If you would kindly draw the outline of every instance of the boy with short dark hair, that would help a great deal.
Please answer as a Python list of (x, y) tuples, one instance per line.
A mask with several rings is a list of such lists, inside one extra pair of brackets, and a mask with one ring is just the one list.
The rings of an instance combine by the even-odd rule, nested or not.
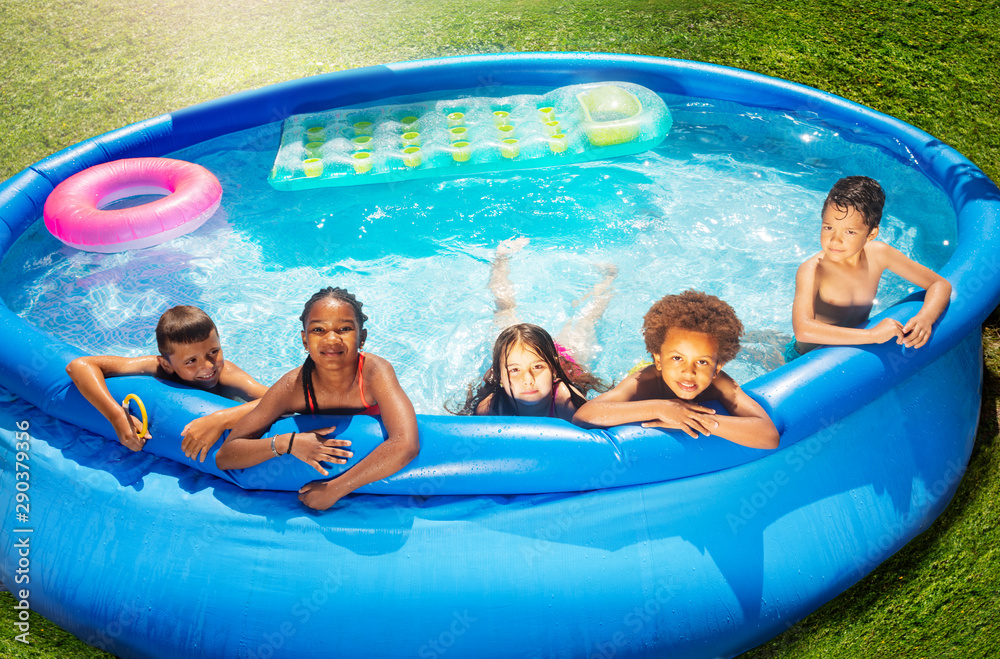
[(128, 375), (148, 375), (194, 387), (237, 400), (248, 401), (242, 405), (218, 411), (188, 423), (183, 430), (182, 448), (187, 457), (204, 460), (208, 451), (226, 429), (231, 429), (239, 419), (254, 407), (267, 388), (233, 363), (225, 362), (216, 326), (205, 312), (194, 306), (178, 306), (170, 309), (161, 316), (156, 329), (157, 346), (161, 354), (133, 358), (114, 356), (87, 356), (74, 359), (67, 367), (67, 372), (82, 394), (111, 423), (120, 442), (133, 451), (140, 451), (150, 436), (137, 437), (143, 424), (128, 413), (127, 407), (114, 399), (107, 388), (105, 378)]
[[(786, 363), (821, 345), (850, 345), (883, 343), (893, 339), (907, 347), (920, 348), (929, 340), (934, 324), (948, 305), (951, 287), (947, 280), (928, 268), (913, 261), (887, 244), (874, 240), (878, 234), (885, 198), (883, 190), (875, 180), (862, 176), (852, 176), (838, 180), (822, 205), (821, 251), (804, 262), (797, 271), (792, 316), (795, 339), (785, 349)], [(904, 325), (887, 317), (871, 329), (860, 328), (868, 319), (882, 274), (887, 269), (927, 291), (921, 310)]]
[[(645, 316), (643, 330), (647, 349), (653, 357), (654, 363), (628, 376), (611, 390), (586, 403), (577, 410), (573, 421), (582, 425), (602, 427), (641, 422), (643, 426), (680, 429), (692, 437), (711, 434), (745, 446), (772, 449), (778, 446), (780, 434), (764, 409), (744, 392), (721, 368), (738, 354), (743, 327), (731, 306), (714, 296), (690, 290), (678, 295), (668, 295), (654, 304)], [(717, 400), (731, 416), (716, 415), (714, 410), (698, 403)]]

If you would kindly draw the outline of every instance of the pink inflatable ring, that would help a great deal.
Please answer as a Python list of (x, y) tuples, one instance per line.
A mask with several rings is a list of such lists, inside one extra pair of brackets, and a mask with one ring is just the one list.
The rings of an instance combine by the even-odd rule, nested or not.
[[(184, 161), (164, 158), (137, 158), (117, 160), (91, 167), (70, 177), (56, 186), (45, 202), (43, 213), (45, 225), (52, 235), (69, 246), (86, 251), (108, 253), (153, 246), (193, 231), (203, 224), (219, 207), (222, 191), (218, 178), (202, 166)], [(146, 194), (163, 194), (167, 196), (142, 205), (112, 210), (101, 210), (116, 200)]]

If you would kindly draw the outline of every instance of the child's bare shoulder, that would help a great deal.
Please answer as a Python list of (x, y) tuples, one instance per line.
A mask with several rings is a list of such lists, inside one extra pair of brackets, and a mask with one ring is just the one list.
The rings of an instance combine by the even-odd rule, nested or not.
[(306, 408), (306, 403), (303, 391), (302, 372), (302, 366), (298, 366), (282, 375), (266, 392), (263, 398), (280, 409), (291, 412), (304, 412)]
[(824, 252), (820, 251), (815, 253), (806, 259), (799, 267), (800, 269), (810, 267), (815, 268), (822, 258)]
[(373, 379), (376, 378), (395, 377), (395, 372), (390, 362), (380, 356), (365, 352), (364, 355), (363, 375), (367, 378)]
[(260, 383), (256, 379), (233, 362), (226, 360), (220, 378), (219, 383), (222, 387), (232, 389), (243, 394), (242, 397), (252, 400), (261, 398), (268, 389), (268, 387)]
[(725, 402), (731, 402), (735, 400), (738, 394), (742, 391), (738, 383), (730, 376), (723, 371), (720, 371), (706, 391), (705, 400), (719, 400)]
[(626, 378), (619, 386), (623, 387), (631, 400), (638, 401), (664, 398), (661, 375), (653, 363)]
[(894, 261), (900, 259), (909, 259), (902, 252), (884, 242), (877, 240), (871, 240), (864, 248), (865, 253), (870, 262), (883, 267), (890, 265)]
[(303, 389), (303, 384), (302, 375), (303, 367), (299, 366), (292, 369), (281, 376), (270, 389), (277, 394), (291, 391), (300, 393)]
[(819, 252), (810, 257), (800, 264), (797, 270), (797, 278), (800, 279), (804, 277), (815, 277), (817, 273), (818, 267), (822, 256), (822, 252)]
[(383, 358), (366, 352), (361, 376), (363, 377), (365, 390), (370, 392), (376, 401), (385, 400), (386, 396), (405, 396), (394, 369), (390, 362)]
[(227, 384), (232, 384), (238, 382), (242, 382), (244, 378), (252, 377), (240, 367), (230, 360), (225, 360), (222, 372), (220, 376), (220, 383)]

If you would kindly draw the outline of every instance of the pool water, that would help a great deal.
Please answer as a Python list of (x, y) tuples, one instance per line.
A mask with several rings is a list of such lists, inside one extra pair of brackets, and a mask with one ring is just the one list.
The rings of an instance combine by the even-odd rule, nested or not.
[[(529, 245), (512, 257), (510, 277), (517, 295), (519, 319), (544, 326), (555, 335), (578, 309), (571, 304), (601, 280), (604, 263), (618, 266), (614, 297), (597, 327), (591, 370), (608, 381), (618, 380), (646, 354), (640, 331), (644, 313), (659, 297), (694, 287), (732, 303), (749, 333), (743, 352), (724, 369), (743, 383), (773, 368), (780, 343), (790, 337), (795, 268), (819, 248), (819, 212), (827, 191), (839, 177), (861, 173), (878, 179), (887, 192), (887, 203), (879, 238), (935, 270), (948, 261), (955, 239), (955, 215), (945, 195), (928, 181), (898, 144), (802, 113), (772, 112), (731, 103), (663, 95), (674, 116), (674, 129), (657, 149), (634, 156), (562, 167), (503, 172), (466, 179), (427, 179), (375, 185), (279, 193), (266, 182), (280, 139), (280, 122), (232, 134), (169, 155), (202, 164), (218, 176), (224, 191), (220, 211), (196, 232), (153, 248), (108, 255), (81, 252), (61, 245), (38, 221), (10, 250), (0, 270), (0, 294), (15, 313), (42, 329), (88, 352), (133, 355), (156, 353), (153, 331), (160, 313), (177, 303), (202, 306), (218, 323), (226, 356), (269, 385), (304, 359), (298, 317), (308, 296), (323, 286), (341, 286), (357, 294), (369, 316), (367, 349), (390, 360), (419, 413), (444, 413), (443, 403), (461, 399), (467, 385), (482, 375), (494, 337), (492, 297), (487, 285), (494, 250), (505, 238), (529, 237)], [(889, 273), (880, 287), (876, 313), (915, 289)]]

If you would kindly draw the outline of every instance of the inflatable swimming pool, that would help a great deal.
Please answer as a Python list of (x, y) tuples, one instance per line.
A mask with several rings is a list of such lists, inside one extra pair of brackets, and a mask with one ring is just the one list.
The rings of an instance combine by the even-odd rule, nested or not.
[[(104, 159), (162, 155), (218, 135), (288, 116), (416, 94), (474, 87), (485, 71), (499, 83), (553, 87), (613, 80), (667, 92), (812, 113), (887, 136), (912, 154), (912, 164), (945, 190), (955, 206), (960, 239), (943, 273), (955, 288), (952, 303), (928, 345), (916, 352), (893, 345), (819, 350), (746, 386), (769, 409), (783, 437), (780, 450), (764, 452), (633, 427), (590, 433), (560, 423), (420, 417), (423, 452), (409, 468), (322, 515), (305, 510), (286, 492), (250, 492), (174, 461), (134, 453), (88, 435), (67, 443), (45, 417), (20, 430), (24, 407), (11, 403), (2, 412), (0, 497), (12, 502), (18, 491), (19, 433), (30, 435), (31, 526), (4, 528), (0, 581), (14, 585), (19, 565), (16, 543), (31, 538), (30, 606), (78, 636), (123, 657), (475, 656), (480, 657), (730, 656), (766, 640), (841, 592), (927, 527), (948, 503), (964, 471), (977, 427), (981, 370), (979, 325), (1000, 299), (996, 260), (1000, 191), (971, 163), (933, 137), (884, 115), (812, 89), (732, 69), (656, 58), (557, 54), (458, 58), (388, 65), (303, 80), (183, 110), (95, 138), (34, 165), (0, 187), (3, 251), (38, 217), (45, 198), (59, 181)], [(103, 420), (69, 387), (63, 368), (76, 351), (33, 329), (3, 307), (4, 341), (0, 342), (0, 384), (57, 419), (99, 431)], [(155, 419), (203, 414), (223, 402), (151, 380), (113, 379), (113, 393), (140, 393)], [(359, 443), (379, 441), (381, 430), (373, 419), (340, 420), (341, 429)], [(234, 476), (246, 485), (269, 487), (286, 473), (280, 461), (270, 461), (271, 469)], [(906, 299), (884, 313), (903, 321), (919, 308), (919, 299)]]

